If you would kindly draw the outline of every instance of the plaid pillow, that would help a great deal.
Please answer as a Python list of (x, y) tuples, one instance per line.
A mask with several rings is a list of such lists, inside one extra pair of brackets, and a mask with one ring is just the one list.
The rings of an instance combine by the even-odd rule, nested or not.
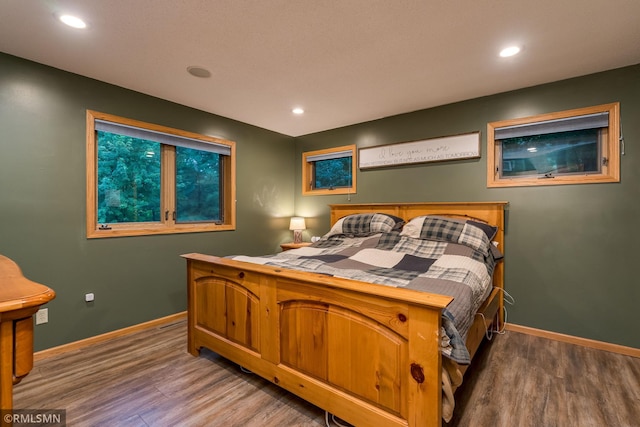
[(381, 233), (388, 233), (392, 231), (397, 230), (402, 227), (404, 221), (400, 218), (390, 215), (378, 213), (367, 213), (365, 214), (355, 214), (349, 215), (338, 220), (327, 234), (325, 234), (324, 238), (334, 235), (344, 235), (358, 237)]
[(491, 248), (491, 240), (497, 232), (497, 228), (489, 225), (469, 220), (464, 220), (435, 216), (421, 216), (412, 219), (404, 226), (401, 235), (408, 237), (427, 240), (431, 240), (463, 244), (481, 252), (486, 256)]

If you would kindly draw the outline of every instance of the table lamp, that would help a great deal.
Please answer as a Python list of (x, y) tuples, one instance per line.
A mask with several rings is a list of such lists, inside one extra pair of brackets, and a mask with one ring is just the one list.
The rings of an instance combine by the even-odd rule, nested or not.
[(290, 221), (290, 225), (289, 229), (294, 231), (294, 243), (302, 243), (302, 231), (306, 229), (305, 220), (303, 217), (292, 217)]

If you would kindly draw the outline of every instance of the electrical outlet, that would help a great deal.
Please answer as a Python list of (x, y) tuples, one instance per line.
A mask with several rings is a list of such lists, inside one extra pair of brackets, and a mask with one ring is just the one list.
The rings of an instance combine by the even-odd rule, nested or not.
[(48, 308), (42, 308), (36, 312), (35, 319), (36, 326), (37, 325), (47, 323), (48, 323)]

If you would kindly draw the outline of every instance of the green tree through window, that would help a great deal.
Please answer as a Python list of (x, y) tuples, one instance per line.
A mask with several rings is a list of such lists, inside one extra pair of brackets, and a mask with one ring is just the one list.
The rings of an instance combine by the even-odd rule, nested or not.
[(307, 195), (352, 194), (356, 193), (356, 172), (355, 168), (356, 160), (356, 145), (349, 145), (319, 150), (304, 152), (302, 154), (302, 194)]
[(219, 154), (192, 149), (176, 147), (176, 172), (177, 222), (202, 221), (221, 221), (221, 198), (220, 190), (221, 184), (220, 161)]
[(327, 189), (345, 187), (350, 187), (352, 178), (352, 157), (343, 157), (343, 158), (323, 160), (316, 161), (314, 169), (314, 181), (315, 183), (314, 188), (319, 189)]
[(87, 110), (87, 238), (230, 230), (235, 230), (235, 143), (220, 138), (207, 136)]
[(160, 221), (161, 198), (160, 143), (130, 137), (98, 130), (98, 222), (103, 224), (112, 223), (143, 222)]

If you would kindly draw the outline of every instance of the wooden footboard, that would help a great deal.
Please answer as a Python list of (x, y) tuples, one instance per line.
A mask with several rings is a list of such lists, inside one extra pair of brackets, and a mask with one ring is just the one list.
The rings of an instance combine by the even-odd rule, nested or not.
[[(244, 262), (200, 254), (187, 254), (188, 274), (188, 351), (196, 356), (205, 347), (357, 426), (442, 426), (442, 359), (439, 342), (442, 310), (452, 301), (451, 297)], [(380, 205), (332, 205), (332, 224), (335, 211), (383, 211), (407, 218), (420, 214), (459, 214), (472, 209), (475, 217), (500, 226), (496, 241), (503, 246), (503, 202), (479, 204), (432, 204)], [(467, 344), (471, 354), (475, 353), (490, 323), (501, 316), (503, 267), (499, 264), (494, 279), (495, 288), (483, 306), (468, 334)]]
[(195, 356), (203, 346), (210, 349), (318, 406), (356, 425), (414, 426), (441, 425), (441, 364), (439, 342), (441, 311), (451, 301), (450, 297), (274, 268), (198, 254), (184, 255), (188, 262), (189, 310), (188, 349)]

